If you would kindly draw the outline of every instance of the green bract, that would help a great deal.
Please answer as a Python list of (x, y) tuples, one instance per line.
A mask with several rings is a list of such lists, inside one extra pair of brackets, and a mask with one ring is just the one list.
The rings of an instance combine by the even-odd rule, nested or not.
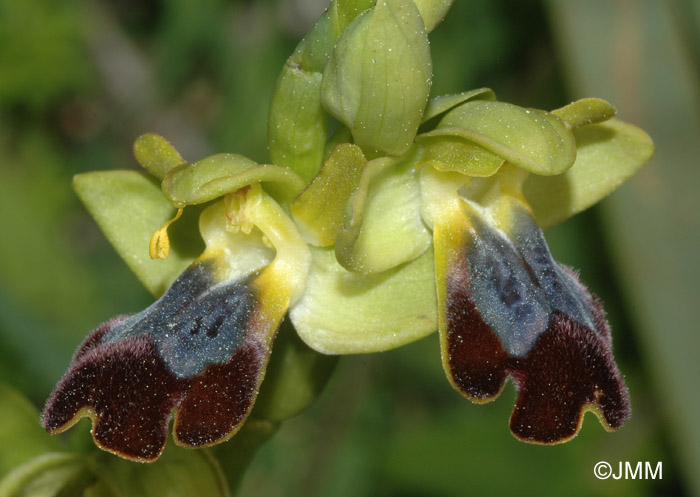
[[(262, 165), (235, 153), (222, 153), (189, 163), (160, 135), (142, 135), (133, 147), (137, 159), (154, 177), (128, 170), (78, 174), (74, 183), (76, 191), (118, 252), (154, 295), (164, 295), (148, 309), (128, 318), (116, 318), (96, 330), (76, 354), (75, 363), (46, 406), (45, 428), (59, 433), (87, 414), (93, 421), (93, 435), (99, 446), (127, 458), (151, 462), (162, 452), (172, 411), (175, 443), (188, 447), (209, 446), (233, 436), (248, 418), (274, 423), (295, 415), (316, 397), (334, 363), (323, 355), (377, 352), (400, 346), (439, 330), (444, 369), (456, 390), (479, 403), (496, 397), (508, 375), (518, 377), (520, 392), (510, 429), (520, 440), (553, 444), (575, 436), (583, 410), (594, 409), (608, 429), (618, 428), (629, 416), (626, 390), (612, 358), (608, 328), (601, 307), (571, 271), (552, 260), (541, 231), (596, 203), (634, 173), (654, 153), (650, 138), (636, 127), (612, 118), (616, 109), (601, 99), (583, 99), (550, 112), (500, 102), (489, 88), (429, 98), (432, 74), (428, 34), (445, 15), (451, 0), (336, 1), (331, 5), (284, 66), (271, 102), (268, 132), (270, 163)], [(105, 397), (104, 380), (140, 409), (138, 438), (120, 437), (132, 414)], [(279, 327), (281, 332), (257, 408), (253, 409)], [(137, 381), (118, 366), (142, 367), (147, 378)], [(139, 387), (160, 403), (138, 403)], [(576, 370), (559, 375), (548, 364)], [(329, 115), (337, 127), (329, 134)]]

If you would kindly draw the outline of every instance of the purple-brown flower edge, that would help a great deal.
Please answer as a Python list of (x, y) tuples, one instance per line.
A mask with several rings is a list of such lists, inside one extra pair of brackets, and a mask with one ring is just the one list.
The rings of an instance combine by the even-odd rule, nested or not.
[(165, 445), (171, 416), (175, 412), (174, 437), (177, 444), (190, 447), (204, 447), (226, 440), (238, 431), (252, 408), (270, 352), (256, 331), (259, 311), (256, 292), (249, 279), (220, 285), (212, 279), (212, 267), (206, 263), (199, 262), (190, 267), (155, 304), (137, 315), (117, 317), (98, 327), (77, 350), (70, 367), (48, 400), (42, 416), (43, 426), (52, 433), (60, 433), (68, 429), (83, 417), (91, 417), (93, 438), (99, 447), (128, 459), (145, 462), (157, 460)]
[(578, 433), (585, 411), (593, 410), (607, 430), (618, 429), (630, 416), (628, 391), (613, 359), (610, 331), (599, 300), (582, 285), (575, 274), (552, 259), (541, 232), (524, 208), (516, 212), (520, 217), (513, 234), (508, 235), (486, 224), (473, 214), (473, 229), (467, 230), (461, 244), (463, 248), (450, 258), (445, 274), (445, 326), (443, 344), (447, 372), (456, 389), (475, 402), (488, 402), (499, 395), (508, 377), (513, 378), (518, 394), (516, 404), (510, 420), (510, 429), (517, 438), (528, 442), (549, 444), (567, 441)]

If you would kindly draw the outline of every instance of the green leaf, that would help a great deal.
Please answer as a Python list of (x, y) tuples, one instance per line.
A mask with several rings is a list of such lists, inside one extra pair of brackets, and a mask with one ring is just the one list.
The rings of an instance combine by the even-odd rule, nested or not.
[(0, 383), (0, 422), (0, 446), (13, 449), (0, 451), (0, 476), (5, 474), (13, 468), (43, 453), (60, 451), (62, 446), (59, 440), (51, 436), (42, 429), (39, 422), (39, 412), (25, 397), (6, 384)]
[(264, 380), (251, 417), (271, 421), (284, 421), (297, 415), (307, 408), (319, 395), (329, 379), (337, 363), (337, 357), (320, 354), (312, 349), (301, 340), (290, 321), (284, 320), (275, 340), (273, 353), (266, 371)]
[(181, 206), (204, 203), (254, 183), (261, 182), (266, 182), (271, 193), (288, 200), (294, 198), (305, 186), (304, 181), (290, 169), (271, 165), (260, 165), (242, 155), (222, 153), (211, 156), (196, 162), (181, 165), (171, 170), (163, 180), (163, 191), (176, 206)]
[[(239, 432), (230, 440), (225, 443), (218, 444), (210, 449), (218, 460), (230, 488), (235, 491), (239, 488), (249, 466), (259, 448), (269, 440), (277, 431), (279, 423), (272, 422), (256, 419), (250, 416)], [(249, 495), (244, 493), (240, 495)]]
[(301, 230), (312, 243), (321, 246), (329, 246), (335, 243), (336, 233), (342, 224), (346, 203), (356, 189), (365, 166), (367, 162), (360, 148), (348, 143), (341, 143), (335, 147), (317, 175), (299, 196), (291, 203), (291, 210)]
[(442, 95), (430, 99), (427, 105), (423, 116), (422, 123), (424, 123), (447, 112), (465, 102), (476, 99), (494, 101), (496, 100), (495, 93), (490, 88), (482, 88), (471, 90), (455, 94)]
[(337, 234), (335, 249), (338, 262), (348, 270), (365, 273), (374, 273), (381, 272), (418, 257), (430, 246), (431, 237), (422, 220), (420, 209), (420, 187), (413, 161), (407, 160), (397, 163), (390, 159), (377, 159), (368, 163), (356, 192), (348, 205), (344, 224)]
[(149, 244), (151, 237), (163, 224), (174, 216), (175, 210), (171, 202), (165, 197), (156, 181), (144, 173), (122, 170), (77, 174), (72, 182), (74, 189), (107, 238), (137, 277), (152, 294), (157, 296), (163, 293), (174, 279), (200, 254), (204, 247), (197, 233), (197, 209), (192, 209), (170, 228), (171, 249), (169, 258), (153, 261), (149, 256)]
[(373, 4), (372, 0), (349, 1), (335, 0), (329, 7), (286, 62), (279, 77), (270, 105), (268, 124), (268, 143), (271, 161), (275, 164), (291, 168), (307, 182), (313, 178), (321, 167), (327, 135), (328, 115), (321, 105), (321, 94), (322, 74), (330, 53), (338, 38), (355, 16)]
[(525, 196), (533, 209), (538, 223), (544, 229), (551, 227), (596, 203), (614, 190), (635, 173), (654, 154), (654, 148), (651, 140), (645, 132), (634, 126), (615, 119), (602, 123), (583, 126), (574, 130), (577, 144), (577, 156), (574, 165), (562, 175), (550, 177), (531, 175), (526, 179), (523, 188)]
[(87, 467), (85, 457), (79, 454), (61, 453), (52, 452), (43, 454), (34, 458), (15, 468), (0, 481), (0, 497), (60, 497), (66, 495), (80, 495), (79, 492), (95, 481), (95, 477)]
[(387, 155), (402, 155), (412, 143), (422, 118), (430, 90), (432, 74), (432, 65), (427, 34), (420, 13), (411, 0), (380, 0), (372, 11), (367, 11), (356, 18), (341, 36), (325, 68), (322, 86), (322, 99), (324, 107), (339, 120), (351, 129), (356, 142), (366, 153), (375, 152)]
[(138, 137), (135, 142), (133, 148), (134, 156), (141, 165), (157, 178), (162, 180), (167, 173), (175, 167), (184, 163), (185, 161), (171, 144), (166, 139), (159, 135), (154, 133), (148, 133)]
[(562, 173), (573, 164), (576, 153), (574, 137), (566, 123), (555, 115), (539, 110), (527, 109), (507, 103), (475, 100), (467, 102), (449, 112), (442, 120), (437, 129), (423, 136), (457, 136), (470, 141), (501, 157), (511, 163), (533, 173), (543, 175), (554, 175)]
[(385, 351), (412, 342), (437, 330), (437, 306), (435, 292), (434, 265), (432, 251), (427, 249), (421, 257), (411, 262), (381, 273), (366, 275), (347, 271), (338, 264), (332, 249), (312, 249), (312, 264), (304, 296), (290, 311), (291, 320), (303, 340), (313, 349), (326, 354), (346, 354)]
[(574, 128), (595, 123), (603, 122), (613, 117), (616, 113), (616, 108), (603, 99), (597, 98), (583, 98), (551, 112), (556, 115), (568, 123)]

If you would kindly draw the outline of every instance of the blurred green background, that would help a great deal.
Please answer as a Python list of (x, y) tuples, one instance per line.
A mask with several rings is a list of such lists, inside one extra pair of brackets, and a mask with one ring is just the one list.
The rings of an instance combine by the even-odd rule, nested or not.
[[(616, 357), (631, 390), (633, 419), (617, 433), (608, 435), (590, 414), (579, 436), (570, 443), (552, 448), (517, 443), (506, 427), (514, 396), (511, 385), (495, 403), (477, 407), (452, 391), (442, 372), (436, 335), (393, 352), (343, 358), (325, 393), (307, 412), (289, 422), (259, 451), (242, 483), (241, 496), (366, 496), (563, 495), (700, 496), (700, 432), (695, 427), (700, 409), (699, 381), (700, 233), (700, 3), (693, 0), (546, 0), (457, 0), (445, 22), (431, 34), (435, 95), (484, 86), (493, 88), (501, 101), (552, 109), (582, 96), (600, 96), (617, 105), (620, 117), (647, 130), (656, 143), (657, 155), (638, 175), (606, 201), (547, 233), (555, 258), (580, 269), (582, 279), (604, 300), (613, 329)], [(142, 132), (155, 131), (165, 136), (191, 161), (215, 152), (236, 152), (264, 162), (267, 103), (281, 65), (326, 5), (324, 0), (201, 1), (151, 0), (72, 2), (0, 0), (0, 378), (40, 407), (69, 362), (74, 348), (93, 327), (115, 314), (137, 312), (153, 300), (110, 247), (69, 187), (72, 174), (91, 170), (136, 167), (130, 144)], [(592, 467), (598, 461), (663, 462), (662, 480), (596, 480)], [(0, 452), (0, 478), (13, 458)]]

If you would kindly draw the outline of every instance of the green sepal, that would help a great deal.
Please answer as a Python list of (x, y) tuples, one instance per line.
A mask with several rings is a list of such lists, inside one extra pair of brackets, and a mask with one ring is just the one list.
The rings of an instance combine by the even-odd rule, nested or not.
[(401, 155), (411, 146), (424, 112), (430, 90), (432, 74), (432, 64), (427, 35), (420, 12), (411, 0), (379, 0), (373, 10), (364, 12), (351, 23), (340, 38), (325, 68), (321, 90), (323, 106), (340, 121), (350, 128), (356, 143), (367, 153), (375, 153), (379, 155)]
[(337, 0), (332, 2), (328, 9), (321, 17), (286, 62), (278, 79), (270, 104), (268, 123), (268, 144), (271, 161), (275, 164), (291, 168), (308, 183), (320, 169), (323, 160), (328, 124), (328, 115), (321, 105), (321, 92), (322, 74), (330, 53), (338, 38), (355, 16), (375, 3), (371, 0), (349, 1)]
[(585, 98), (573, 102), (561, 108), (551, 111), (552, 114), (556, 115), (565, 121), (574, 128), (590, 124), (598, 123), (606, 121), (612, 118), (617, 113), (616, 108), (606, 101), (599, 98)]
[(288, 167), (307, 181), (313, 177), (321, 166), (328, 125), (328, 117), (320, 102), (320, 89), (322, 77), (320, 73), (304, 71), (301, 66), (293, 67), (285, 66), (283, 73), (278, 80), (274, 95), (271, 101), (270, 114), (268, 120), (268, 144), (271, 161), (282, 166)]
[(541, 110), (527, 109), (508, 103), (495, 101), (473, 100), (463, 104), (447, 113), (435, 130), (422, 136), (457, 136), (470, 141), (501, 157), (514, 165), (536, 174), (545, 175), (559, 175), (573, 164), (576, 154), (574, 137), (567, 123), (555, 115)]
[(138, 162), (155, 177), (162, 180), (169, 171), (175, 167), (186, 162), (171, 144), (163, 137), (154, 133), (148, 133), (138, 137), (133, 146), (133, 153)]
[(356, 192), (348, 203), (344, 222), (336, 237), (335, 251), (338, 262), (348, 270), (364, 273), (378, 273), (419, 257), (430, 246), (431, 236), (422, 219), (420, 209), (420, 187), (413, 160), (405, 160), (398, 162), (391, 159), (383, 158), (368, 162)]
[(163, 193), (156, 180), (145, 173), (123, 170), (113, 170), (87, 173), (76, 175), (73, 180), (73, 188), (114, 248), (149, 291), (156, 296), (161, 295), (175, 278), (202, 252), (204, 245), (198, 234), (197, 222), (198, 210), (190, 209), (170, 230), (171, 248), (169, 258), (153, 261), (149, 256), (149, 243), (154, 232), (174, 216), (176, 210)]
[(437, 117), (470, 100), (481, 100), (496, 101), (495, 93), (490, 88), (480, 88), (455, 94), (450, 94), (438, 96), (430, 99), (427, 105), (423, 116), (422, 123), (425, 123), (431, 119)]
[(300, 337), (313, 349), (326, 354), (343, 354), (376, 352), (388, 350), (415, 341), (437, 330), (437, 307), (435, 291), (434, 266), (432, 250), (426, 250), (422, 256), (415, 260), (381, 273), (365, 275), (348, 271), (338, 264), (332, 249), (312, 248), (312, 263), (306, 290), (302, 298), (290, 311), (290, 317)]
[(421, 163), (431, 165), (441, 171), (452, 171), (475, 177), (486, 177), (495, 174), (504, 163), (504, 159), (469, 140), (457, 135), (440, 134), (434, 135), (429, 133), (416, 136), (416, 140), (422, 150)]
[(291, 203), (291, 211), (294, 216), (301, 231), (311, 243), (321, 246), (329, 246), (335, 244), (336, 234), (343, 222), (345, 206), (352, 194), (356, 190), (365, 166), (367, 162), (359, 147), (348, 143), (341, 143), (335, 147), (319, 172), (296, 199)]
[(270, 165), (260, 165), (242, 155), (224, 153), (211, 156), (196, 162), (181, 165), (171, 170), (164, 179), (162, 185), (163, 191), (176, 207), (183, 207), (189, 205), (204, 203), (254, 183), (263, 182), (267, 183), (270, 194), (288, 202), (297, 195), (305, 186), (304, 181), (293, 171), (287, 168)]
[(635, 173), (654, 154), (654, 146), (649, 136), (642, 130), (630, 124), (614, 119), (605, 122), (580, 127), (574, 130), (577, 146), (577, 156), (574, 165), (562, 175), (549, 177), (531, 175), (524, 181), (523, 193), (533, 209), (538, 224), (544, 229), (551, 227), (596, 203), (614, 190)]

